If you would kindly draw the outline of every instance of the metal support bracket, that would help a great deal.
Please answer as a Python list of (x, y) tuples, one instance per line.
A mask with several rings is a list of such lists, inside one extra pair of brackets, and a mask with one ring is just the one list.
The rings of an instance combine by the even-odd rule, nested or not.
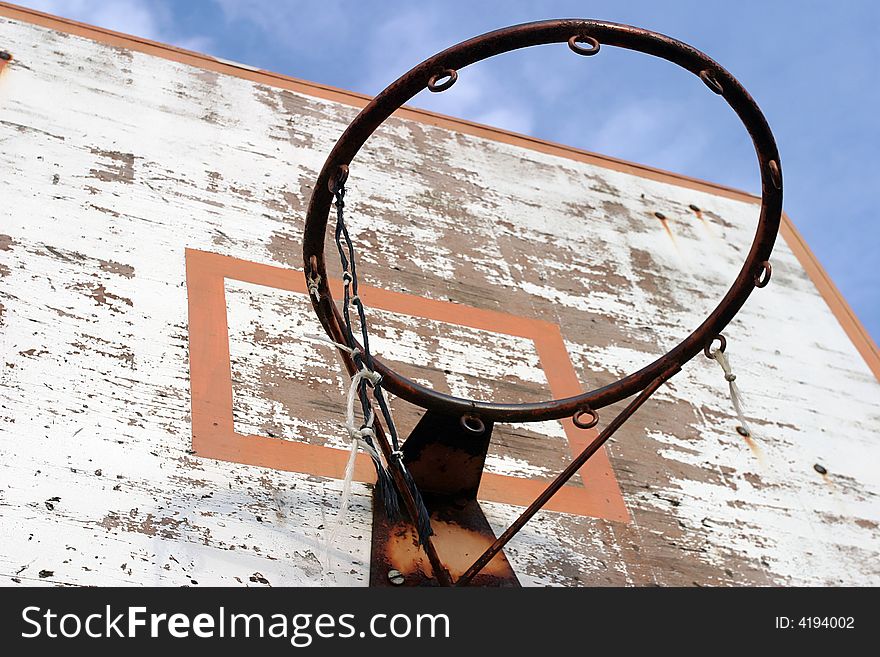
[[(454, 581), (497, 539), (476, 498), (491, 437), (493, 425), (472, 416), (459, 417), (427, 411), (402, 446), (404, 463), (421, 491), (434, 530), (433, 543), (442, 562)], [(407, 517), (394, 522), (389, 519), (381, 502), (374, 498), (370, 586), (432, 586), (438, 584), (425, 553), (419, 546), (415, 528)], [(504, 553), (499, 551), (474, 579), (473, 586), (518, 587), (519, 583)]]

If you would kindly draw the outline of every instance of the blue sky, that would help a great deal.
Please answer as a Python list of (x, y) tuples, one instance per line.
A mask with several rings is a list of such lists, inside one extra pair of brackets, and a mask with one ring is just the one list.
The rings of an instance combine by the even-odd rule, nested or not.
[[(448, 45), (502, 26), (543, 18), (582, 17), (629, 23), (674, 36), (706, 52), (738, 77), (762, 107), (778, 140), (784, 169), (786, 210), (876, 341), (880, 339), (880, 225), (878, 214), (880, 123), (880, 39), (880, 2), (738, 1), (539, 1), (432, 2), (304, 0), (20, 0), (26, 6), (293, 76), (373, 95), (413, 65)], [(507, 55), (467, 70), (467, 78), (443, 94), (421, 94), (411, 104), (755, 192), (759, 189), (754, 151), (732, 113), (691, 76), (663, 62), (619, 50), (589, 60), (571, 56), (566, 49), (544, 47)]]

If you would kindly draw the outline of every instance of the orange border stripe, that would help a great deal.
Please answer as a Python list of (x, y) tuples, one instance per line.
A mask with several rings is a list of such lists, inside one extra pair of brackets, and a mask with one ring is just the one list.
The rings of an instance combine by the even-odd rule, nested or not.
[[(236, 434), (233, 424), (233, 391), (230, 360), (225, 283), (226, 278), (308, 295), (302, 272), (187, 248), (186, 267), (189, 314), (190, 371), (192, 406), (193, 448), (197, 455), (227, 461), (342, 479), (348, 454), (344, 450), (261, 436)], [(581, 388), (558, 326), (550, 323), (361, 285), (359, 290), (367, 305), (396, 313), (530, 339), (534, 343), (554, 398), (580, 394)], [(629, 515), (607, 453), (603, 448), (580, 471), (585, 486), (566, 486), (546, 504), (546, 509), (627, 522)], [(546, 487), (549, 482), (484, 472), (479, 493), (479, 499), (528, 506)], [(596, 434), (595, 430), (581, 431), (568, 419), (562, 423), (573, 455), (579, 453)], [(354, 474), (359, 481), (370, 482), (375, 478), (369, 459), (361, 454)], [(336, 294), (341, 296), (341, 282), (330, 281)]]

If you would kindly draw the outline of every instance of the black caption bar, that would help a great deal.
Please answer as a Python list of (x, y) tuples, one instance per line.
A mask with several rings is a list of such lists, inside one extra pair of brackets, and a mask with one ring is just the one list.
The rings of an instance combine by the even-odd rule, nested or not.
[(241, 647), (248, 645), (270, 654), (372, 648), (403, 654), (434, 655), (465, 649), (483, 649), (520, 654), (525, 650), (556, 650), (561, 646), (660, 646), (710, 649), (710, 644), (744, 648), (827, 644), (839, 649), (877, 635), (877, 589), (519, 589), (515, 590), (383, 589), (92, 589), (7, 589), (0, 607), (3, 644), (25, 649), (37, 647), (67, 648), (75, 643), (95, 654), (117, 654), (128, 644), (170, 649), (222, 641)]

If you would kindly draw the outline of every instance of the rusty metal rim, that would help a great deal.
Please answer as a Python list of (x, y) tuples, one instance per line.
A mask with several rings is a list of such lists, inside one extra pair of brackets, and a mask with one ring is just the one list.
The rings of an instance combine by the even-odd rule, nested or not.
[(666, 354), (645, 367), (609, 385), (571, 397), (536, 403), (510, 404), (469, 400), (440, 393), (401, 376), (376, 358), (374, 367), (383, 377), (385, 387), (394, 394), (424, 408), (446, 413), (479, 415), (483, 420), (504, 422), (539, 421), (570, 417), (585, 407), (597, 410), (640, 392), (673, 364), (683, 365), (707, 346), (730, 322), (755, 287), (755, 274), (768, 261), (779, 229), (782, 207), (782, 174), (775, 139), (759, 107), (743, 87), (730, 73), (699, 50), (670, 37), (632, 26), (593, 20), (561, 19), (518, 25), (487, 33), (451, 47), (422, 62), (383, 90), (353, 120), (331, 151), (319, 175), (307, 211), (303, 247), (305, 275), (319, 281), (318, 298), (312, 298), (313, 307), (326, 332), (339, 342), (341, 318), (328, 286), (324, 255), (324, 244), (332, 196), (328, 183), (348, 166), (370, 136), (390, 115), (426, 87), (439, 70), (461, 70), (469, 65), (499, 54), (536, 45), (568, 42), (573, 38), (590, 37), (602, 45), (620, 47), (665, 59), (714, 84), (710, 87), (732, 107), (752, 138), (760, 168), (762, 187), (761, 208), (754, 240), (740, 272), (719, 304), (691, 334)]

